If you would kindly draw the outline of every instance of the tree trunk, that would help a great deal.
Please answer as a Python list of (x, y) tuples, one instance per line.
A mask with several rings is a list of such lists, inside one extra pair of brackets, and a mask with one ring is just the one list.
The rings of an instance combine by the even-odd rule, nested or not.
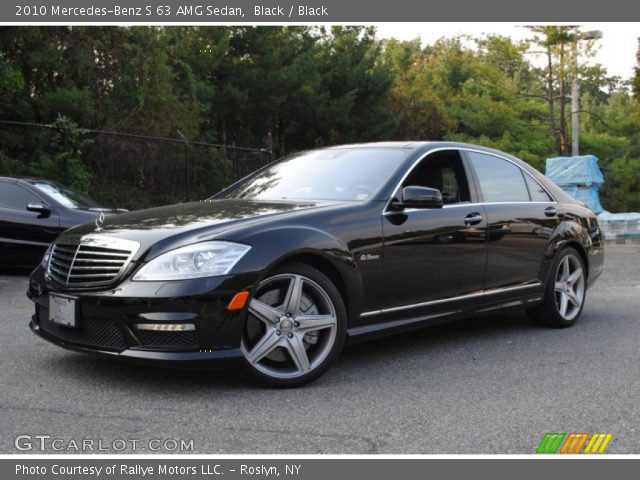
[(553, 77), (553, 71), (552, 54), (551, 45), (547, 45), (547, 50), (548, 64), (547, 87), (548, 98), (549, 114), (549, 124), (551, 137), (553, 141), (554, 149), (558, 147), (556, 127), (555, 124), (554, 100)]

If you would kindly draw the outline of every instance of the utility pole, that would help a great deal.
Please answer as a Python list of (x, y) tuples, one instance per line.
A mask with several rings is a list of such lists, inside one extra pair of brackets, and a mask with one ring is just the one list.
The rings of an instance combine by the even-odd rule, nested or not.
[(567, 156), (569, 147), (568, 142), (567, 121), (565, 111), (566, 113), (566, 97), (565, 62), (565, 43), (560, 42), (559, 63), (559, 104), (560, 138), (561, 156)]
[(578, 50), (577, 46), (579, 40), (592, 40), (602, 38), (602, 31), (587, 31), (579, 34), (572, 42), (572, 55), (573, 59), (572, 72), (571, 114), (572, 118), (572, 156), (579, 156), (579, 100), (580, 92), (578, 76)]
[(578, 78), (578, 48), (577, 50), (578, 39), (577, 38), (572, 41), (572, 55), (573, 59), (572, 72), (572, 83), (571, 104), (572, 126), (572, 156), (579, 156), (579, 96), (580, 94)]

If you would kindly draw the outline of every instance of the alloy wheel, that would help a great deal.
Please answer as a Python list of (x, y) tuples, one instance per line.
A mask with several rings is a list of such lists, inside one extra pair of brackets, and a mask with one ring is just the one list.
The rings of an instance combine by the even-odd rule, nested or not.
[(304, 376), (315, 369), (327, 358), (335, 342), (338, 322), (335, 306), (327, 292), (317, 283), (304, 275), (285, 273), (268, 278), (259, 285), (254, 296), (249, 303), (248, 316), (241, 343), (241, 350), (249, 364), (258, 371), (270, 377), (278, 379), (293, 379)]
[(556, 300), (556, 304), (559, 314), (566, 320), (572, 320), (580, 313), (585, 294), (585, 279), (582, 264), (579, 258), (572, 254), (567, 254), (559, 264), (556, 275), (554, 289)]

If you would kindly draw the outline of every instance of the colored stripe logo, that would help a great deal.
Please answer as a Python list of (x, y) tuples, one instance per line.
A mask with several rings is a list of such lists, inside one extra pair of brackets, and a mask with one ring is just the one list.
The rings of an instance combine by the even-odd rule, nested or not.
[(559, 433), (551, 432), (545, 434), (542, 440), (536, 450), (537, 454), (553, 454), (557, 453), (564, 454), (600, 454), (604, 453), (610, 442), (613, 437), (612, 433), (592, 433), (587, 432), (569, 433)]

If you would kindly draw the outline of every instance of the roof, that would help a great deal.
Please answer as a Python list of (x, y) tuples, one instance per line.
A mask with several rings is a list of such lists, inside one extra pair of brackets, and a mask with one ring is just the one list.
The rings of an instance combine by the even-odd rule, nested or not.
[(359, 148), (396, 148), (416, 150), (419, 149), (425, 151), (434, 148), (446, 148), (475, 149), (490, 152), (498, 153), (501, 155), (509, 155), (509, 154), (492, 148), (479, 145), (453, 141), (445, 141), (441, 140), (431, 141), (409, 140), (403, 141), (395, 141), (373, 142), (328, 146), (323, 148), (330, 149)]
[(412, 149), (419, 145), (430, 143), (430, 142), (402, 141), (386, 141), (384, 142), (374, 142), (362, 143), (328, 146), (325, 148), (330, 149), (359, 148), (393, 148)]
[(52, 182), (52, 181), (41, 178), (35, 177), (16, 175), (0, 175), (0, 180), (19, 180), (29, 182)]

